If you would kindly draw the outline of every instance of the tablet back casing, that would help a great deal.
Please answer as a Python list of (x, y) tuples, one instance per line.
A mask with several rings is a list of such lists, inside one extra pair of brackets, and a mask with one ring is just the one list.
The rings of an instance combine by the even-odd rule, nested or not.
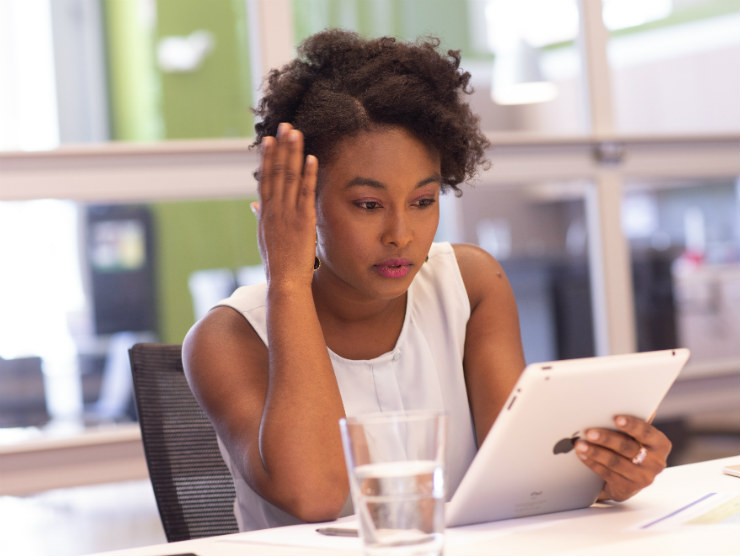
[(447, 526), (455, 526), (587, 507), (595, 501), (603, 486), (603, 480), (582, 463), (575, 453), (572, 442), (587, 428), (597, 427), (614, 428), (613, 416), (626, 413), (648, 420), (656, 409), (689, 357), (688, 349), (657, 351), (530, 364), (525, 369), (446, 509)]

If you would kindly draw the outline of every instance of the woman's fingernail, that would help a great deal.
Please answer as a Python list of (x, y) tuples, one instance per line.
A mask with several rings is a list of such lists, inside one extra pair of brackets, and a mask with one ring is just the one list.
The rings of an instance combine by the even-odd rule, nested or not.
[(252, 212), (256, 215), (258, 214), (260, 205), (258, 201), (254, 201), (250, 203), (250, 208)]
[(584, 442), (576, 442), (575, 447), (577, 451), (584, 453), (588, 450), (588, 445)]
[(627, 425), (627, 421), (625, 417), (623, 416), (618, 416), (615, 421), (617, 425), (618, 426), (623, 427)]
[(587, 440), (595, 441), (599, 439), (600, 435), (599, 431), (593, 430), (589, 430), (586, 435)]

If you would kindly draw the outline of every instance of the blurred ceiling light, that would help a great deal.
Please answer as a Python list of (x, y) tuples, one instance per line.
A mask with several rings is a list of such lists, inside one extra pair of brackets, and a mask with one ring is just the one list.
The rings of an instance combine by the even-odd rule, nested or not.
[(506, 48), (499, 49), (494, 60), (491, 89), (491, 99), (499, 105), (508, 105), (527, 104), (547, 102), (556, 98), (558, 91), (555, 84), (544, 79), (539, 66), (538, 53), (531, 45), (521, 38), (514, 44)]
[(493, 91), (492, 98), (498, 105), (509, 105), (532, 104), (550, 101), (557, 97), (557, 86), (550, 82), (541, 81), (537, 82), (525, 82), (507, 86)]
[(573, 40), (577, 37), (579, 25), (579, 12), (576, 0), (487, 0), (485, 11), (488, 34), (488, 45), (493, 52), (502, 41), (506, 43), (513, 34), (522, 38), (536, 48), (552, 44)]
[(539, 64), (538, 51), (527, 38), (526, 30), (529, 23), (533, 21), (531, 14), (536, 12), (535, 7), (543, 3), (532, 0), (519, 1), (503, 0), (488, 0), (485, 12), (489, 45), (495, 56), (494, 60), (491, 87), (491, 99), (499, 105), (531, 104), (550, 101), (557, 96), (557, 87), (552, 83), (544, 79)]

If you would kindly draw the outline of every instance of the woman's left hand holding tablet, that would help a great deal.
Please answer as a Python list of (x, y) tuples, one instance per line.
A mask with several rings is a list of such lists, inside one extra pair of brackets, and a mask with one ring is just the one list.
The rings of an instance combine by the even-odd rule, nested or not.
[(618, 430), (596, 428), (585, 430), (584, 437), (575, 443), (576, 452), (583, 462), (603, 479), (605, 483), (600, 499), (605, 500), (624, 501), (652, 483), (656, 476), (666, 467), (667, 458), (671, 449), (671, 442), (662, 432), (644, 420), (629, 416), (619, 416), (614, 421)]
[(311, 284), (315, 252), (315, 193), (318, 162), (314, 156), (303, 157), (303, 134), (288, 123), (281, 123), (278, 128), (277, 137), (265, 136), (262, 141), (262, 155), (259, 189), (260, 202), (257, 207), (259, 247), (267, 275), (268, 284), (280, 281)]

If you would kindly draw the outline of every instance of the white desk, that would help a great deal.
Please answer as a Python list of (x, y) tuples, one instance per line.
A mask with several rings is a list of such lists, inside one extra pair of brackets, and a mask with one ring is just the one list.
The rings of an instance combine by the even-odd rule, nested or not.
[[(447, 530), (445, 556), (558, 554), (599, 556), (604, 555), (649, 554), (657, 556), (678, 555), (740, 555), (740, 514), (715, 524), (686, 524), (691, 514), (715, 505), (721, 500), (730, 500), (726, 504), (740, 503), (740, 479), (722, 474), (723, 465), (740, 462), (740, 456), (666, 469), (657, 479), (655, 483), (625, 503), (593, 506), (587, 509)], [(333, 554), (361, 555), (360, 539), (321, 536), (314, 532), (317, 525), (301, 525), (110, 552), (106, 555), (161, 556), (192, 552), (198, 555), (218, 556), (281, 555), (306, 556)]]

